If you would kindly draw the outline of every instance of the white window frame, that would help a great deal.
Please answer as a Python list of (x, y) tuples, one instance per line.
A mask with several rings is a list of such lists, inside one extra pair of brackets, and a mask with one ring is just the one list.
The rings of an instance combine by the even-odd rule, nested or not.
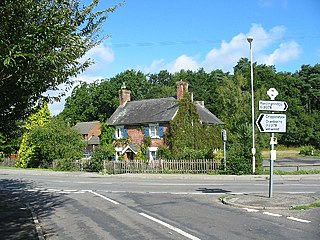
[(122, 154), (122, 150), (123, 151), (122, 147), (116, 147), (115, 150), (116, 151), (115, 156), (115, 161), (118, 161), (119, 156), (123, 155)]
[(117, 126), (116, 129), (115, 134), (115, 138), (118, 139), (122, 139), (124, 134), (124, 126)]
[(160, 138), (159, 131), (159, 124), (149, 124), (149, 136), (152, 138)]
[(158, 151), (158, 147), (149, 147), (148, 150), (148, 157), (150, 161), (155, 160), (157, 160)]

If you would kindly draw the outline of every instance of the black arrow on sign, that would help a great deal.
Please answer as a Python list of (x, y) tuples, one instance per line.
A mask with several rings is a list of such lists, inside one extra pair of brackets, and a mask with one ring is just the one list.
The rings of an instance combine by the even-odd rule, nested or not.
[(260, 132), (263, 132), (264, 130), (261, 124), (261, 122), (264, 116), (264, 114), (260, 114), (258, 120), (256, 122), (258, 128)]
[(285, 107), (284, 106), (284, 110), (285, 112), (288, 108), (288, 105), (285, 101), (284, 103)]

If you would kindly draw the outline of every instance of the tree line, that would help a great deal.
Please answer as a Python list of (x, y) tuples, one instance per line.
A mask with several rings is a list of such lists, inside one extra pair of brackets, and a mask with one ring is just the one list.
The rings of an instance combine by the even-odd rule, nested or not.
[[(242, 136), (251, 134), (251, 99), (250, 66), (248, 59), (243, 58), (235, 65), (233, 74), (217, 70), (208, 73), (201, 69), (197, 71), (182, 70), (176, 73), (170, 73), (164, 69), (156, 74), (145, 74), (139, 71), (128, 70), (109, 79), (98, 80), (90, 84), (84, 82), (75, 88), (67, 99), (64, 109), (58, 116), (73, 125), (77, 122), (99, 120), (103, 122), (107, 120), (119, 105), (118, 92), (124, 82), (131, 91), (131, 99), (136, 100), (165, 97), (176, 95), (176, 82), (180, 80), (189, 82), (189, 91), (193, 92), (194, 100), (200, 100), (205, 102), (205, 106), (220, 119), (225, 122), (228, 133), (231, 137), (230, 141), (235, 138), (236, 142), (240, 142)], [(276, 72), (275, 67), (254, 63), (255, 119), (259, 116), (258, 105), (258, 100), (270, 100), (266, 93), (269, 88), (277, 88), (279, 95), (276, 100), (286, 101), (288, 105), (287, 116), (287, 132), (277, 136), (280, 144), (288, 146), (297, 146), (310, 145), (320, 149), (320, 133), (319, 129), (320, 117), (319, 111), (320, 107), (320, 65), (304, 65), (296, 73), (284, 72)], [(267, 147), (269, 143), (265, 134), (257, 134), (260, 147)]]

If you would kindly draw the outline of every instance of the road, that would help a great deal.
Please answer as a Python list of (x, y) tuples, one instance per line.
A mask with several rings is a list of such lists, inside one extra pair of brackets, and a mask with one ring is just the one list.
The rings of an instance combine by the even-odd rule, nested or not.
[[(268, 187), (268, 181), (260, 176), (244, 177), (194, 176), (156, 175), (102, 176), (97, 174), (81, 173), (58, 173), (54, 172), (0, 169), (0, 190), (14, 193), (31, 206), (38, 217), (46, 239), (194, 239), (320, 239), (320, 209), (304, 211), (276, 210), (268, 215), (261, 212), (249, 212), (243, 209), (224, 205), (217, 199), (227, 193), (267, 193)], [(289, 194), (300, 192), (320, 193), (319, 179), (286, 180), (276, 177), (274, 184), (274, 192), (285, 192)], [(279, 212), (283, 216), (287, 216), (308, 219), (308, 223), (293, 221), (287, 218), (278, 216)]]

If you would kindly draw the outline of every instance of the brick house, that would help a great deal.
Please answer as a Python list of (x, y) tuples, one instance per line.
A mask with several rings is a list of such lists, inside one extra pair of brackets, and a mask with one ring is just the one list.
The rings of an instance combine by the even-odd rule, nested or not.
[[(131, 101), (130, 91), (123, 86), (119, 92), (120, 105), (108, 120), (108, 124), (115, 127), (115, 137), (116, 141), (119, 140), (115, 148), (116, 152), (115, 160), (117, 160), (121, 155), (126, 160), (131, 160), (135, 159), (140, 145), (144, 143), (145, 137), (150, 137), (151, 143), (147, 150), (148, 150), (148, 159), (153, 160), (157, 159), (158, 148), (164, 145), (164, 134), (169, 130), (170, 122), (176, 115), (179, 109), (179, 102), (188, 91), (188, 83), (182, 81), (176, 82), (177, 88), (177, 98), (171, 97), (154, 99), (150, 99), (135, 101)], [(195, 105), (201, 121), (208, 124), (223, 124), (223, 122), (219, 119), (206, 108), (205, 109), (203, 101), (194, 101)], [(122, 141), (120, 140), (130, 139), (130, 141)]]
[(84, 152), (85, 155), (88, 156), (92, 153), (99, 144), (100, 146), (100, 137), (101, 133), (100, 129), (101, 127), (101, 123), (98, 121), (92, 121), (90, 122), (80, 122), (75, 125), (74, 128), (79, 131), (82, 135), (84, 140), (86, 140), (88, 144)]

